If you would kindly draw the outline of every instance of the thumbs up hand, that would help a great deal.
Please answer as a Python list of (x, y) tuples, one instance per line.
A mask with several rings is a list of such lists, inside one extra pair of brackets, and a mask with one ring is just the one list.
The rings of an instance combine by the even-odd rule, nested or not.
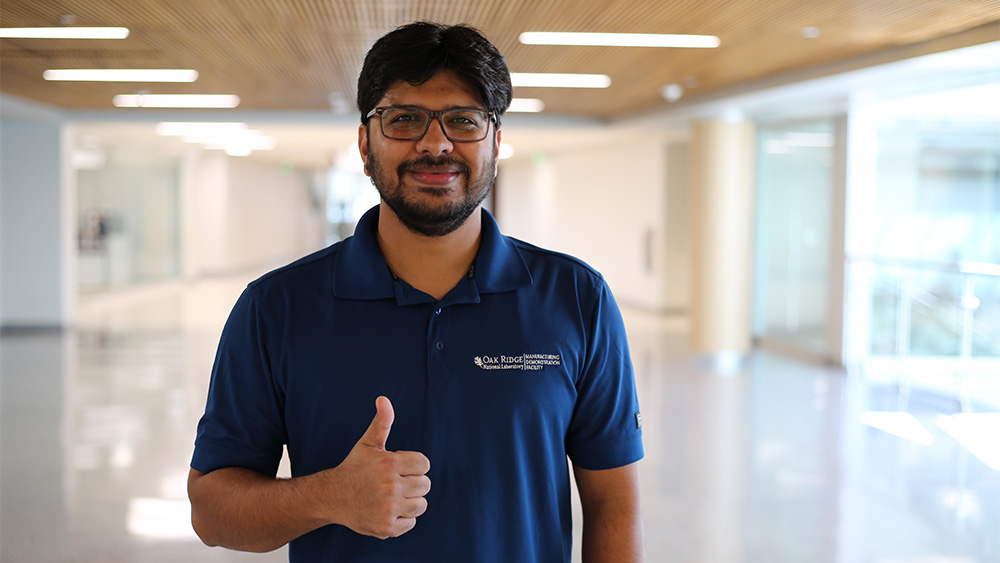
[(330, 471), (336, 473), (338, 482), (333, 495), (337, 502), (339, 515), (334, 520), (361, 534), (373, 536), (382, 539), (399, 536), (413, 528), (419, 515), (423, 514), (427, 507), (425, 496), (430, 491), (430, 480), (426, 475), (430, 467), (429, 461), (422, 453), (405, 451), (395, 452), (386, 451), (385, 447), (394, 419), (394, 411), (388, 398), (381, 396), (376, 401), (376, 414), (371, 424), (342, 463)]

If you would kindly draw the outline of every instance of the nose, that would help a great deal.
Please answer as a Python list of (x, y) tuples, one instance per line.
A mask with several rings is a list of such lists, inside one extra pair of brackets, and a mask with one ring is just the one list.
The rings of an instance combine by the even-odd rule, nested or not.
[(435, 156), (452, 152), (454, 145), (447, 137), (444, 132), (440, 117), (432, 119), (427, 131), (424, 136), (417, 140), (416, 149), (420, 152), (429, 154)]

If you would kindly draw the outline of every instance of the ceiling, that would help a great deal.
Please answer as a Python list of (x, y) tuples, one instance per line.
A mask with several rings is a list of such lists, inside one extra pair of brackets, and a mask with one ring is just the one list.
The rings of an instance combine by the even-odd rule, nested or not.
[[(356, 79), (366, 51), (377, 38), (398, 25), (417, 20), (470, 24), (480, 29), (504, 53), (512, 72), (607, 73), (613, 80), (607, 89), (515, 88), (515, 97), (541, 98), (546, 109), (539, 119), (555, 116), (605, 121), (623, 119), (670, 106), (661, 93), (665, 84), (682, 84), (686, 103), (773, 77), (927, 42), (985, 26), (1000, 28), (997, 0), (325, 0), (4, 0), (0, 5), (0, 27), (60, 26), (121, 26), (131, 29), (125, 40), (0, 39), (0, 92), (72, 111), (153, 112), (158, 110), (113, 109), (112, 97), (129, 92), (237, 94), (242, 103), (234, 115), (244, 112), (319, 112), (336, 117), (353, 134), (358, 122), (355, 107)], [(722, 43), (718, 49), (684, 49), (521, 45), (517, 38), (523, 31), (582, 31), (702, 34), (718, 35)], [(42, 79), (43, 70), (55, 68), (185, 68), (199, 71), (199, 80), (190, 84), (78, 82), (52, 82)], [(817, 28), (819, 37), (804, 37), (805, 27)]]
[[(505, 54), (512, 72), (602, 73), (612, 77), (612, 86), (602, 90), (517, 88), (516, 97), (541, 97), (550, 113), (612, 118), (666, 104), (660, 93), (665, 84), (683, 84), (691, 97), (746, 81), (898, 46), (926, 41), (1000, 20), (997, 0), (593, 0), (62, 0), (55, 2), (4, 0), (0, 5), (0, 27), (59, 26), (62, 16), (73, 16), (73, 26), (125, 26), (132, 31), (125, 40), (0, 39), (0, 91), (64, 108), (111, 108), (113, 95), (143, 90), (153, 93), (211, 93), (239, 95), (244, 110), (331, 110), (331, 99), (347, 100), (353, 110), (357, 75), (366, 51), (377, 38), (395, 26), (418, 19), (471, 24), (482, 30)], [(718, 49), (621, 48), (521, 45), (517, 37), (523, 31), (587, 31), (708, 34), (721, 37)], [(57, 83), (42, 80), (43, 71), (50, 68), (190, 68), (200, 72), (198, 81), (188, 84)], [(819, 38), (802, 37), (802, 27), (818, 27)]]

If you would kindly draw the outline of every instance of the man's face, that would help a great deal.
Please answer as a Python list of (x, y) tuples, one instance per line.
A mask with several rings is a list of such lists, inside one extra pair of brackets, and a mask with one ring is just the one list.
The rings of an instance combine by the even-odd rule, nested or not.
[[(425, 236), (445, 236), (462, 225), (487, 196), (495, 181), (499, 131), (494, 136), (492, 128), (484, 141), (459, 143), (448, 140), (436, 119), (432, 121), (425, 135), (419, 140), (403, 141), (386, 138), (381, 132), (379, 116), (375, 115), (359, 128), (359, 147), (365, 163), (365, 173), (370, 176), (382, 199), (409, 230)], [(418, 87), (401, 80), (388, 89), (378, 106), (407, 105), (433, 110), (466, 107), (486, 109), (473, 88), (452, 71), (443, 70)]]

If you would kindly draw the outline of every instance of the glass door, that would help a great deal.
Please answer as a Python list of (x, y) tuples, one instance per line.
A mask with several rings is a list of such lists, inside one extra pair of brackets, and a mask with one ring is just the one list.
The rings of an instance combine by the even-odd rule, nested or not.
[(835, 197), (834, 175), (835, 159), (835, 120), (829, 119), (787, 124), (763, 125), (759, 128), (759, 155), (758, 159), (754, 334), (760, 341), (798, 350), (823, 359), (839, 361), (835, 343), (831, 342), (830, 331), (831, 311), (831, 281), (835, 278), (831, 262), (834, 239)]

